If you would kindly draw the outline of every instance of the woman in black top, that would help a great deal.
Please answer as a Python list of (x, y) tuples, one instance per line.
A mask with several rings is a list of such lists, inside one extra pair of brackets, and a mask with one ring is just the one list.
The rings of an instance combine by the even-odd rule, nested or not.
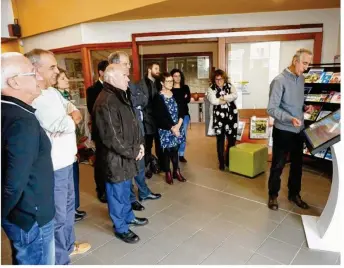
[(184, 156), (185, 152), (186, 144), (186, 138), (188, 125), (190, 121), (190, 118), (188, 104), (190, 102), (191, 96), (190, 90), (188, 86), (189, 85), (185, 85), (185, 79), (184, 75), (181, 70), (177, 69), (172, 69), (171, 74), (173, 78), (174, 83), (173, 84), (173, 90), (172, 88), (173, 95), (178, 105), (181, 106), (185, 113), (185, 115), (183, 119), (183, 127), (185, 134), (185, 140), (182, 144), (181, 142), (178, 152), (179, 156), (179, 161), (182, 162), (186, 163), (187, 161)]
[[(211, 117), (211, 127), (212, 127), (217, 139), (217, 150), (220, 170), (224, 170), (225, 166), (229, 166), (229, 148), (235, 145), (238, 125), (238, 111), (235, 102), (237, 98), (237, 92), (234, 86), (230, 83), (227, 74), (221, 69), (215, 71), (212, 77), (212, 84), (207, 92), (207, 97), (211, 105), (210, 113)], [(224, 150), (225, 144), (225, 137), (227, 140), (226, 150)]]
[(179, 106), (175, 100), (171, 91), (173, 84), (173, 77), (168, 73), (163, 73), (161, 77), (162, 90), (157, 94), (155, 96), (153, 100), (153, 108), (159, 135), (162, 153), (162, 158), (163, 168), (166, 173), (166, 182), (173, 185), (173, 181), (170, 169), (170, 160), (172, 161), (173, 167), (173, 177), (184, 183), (186, 180), (180, 173), (178, 162), (178, 150), (181, 143), (186, 141), (185, 140), (184, 130), (182, 126), (185, 113), (183, 107)]

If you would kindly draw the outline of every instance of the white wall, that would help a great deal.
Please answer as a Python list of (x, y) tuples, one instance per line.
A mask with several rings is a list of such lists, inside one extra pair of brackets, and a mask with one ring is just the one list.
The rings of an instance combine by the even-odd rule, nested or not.
[[(30, 37), (25, 39), (24, 44), (24, 50), (28, 50), (25, 46), (27, 41), (33, 46), (40, 46), (47, 49), (57, 48), (63, 46), (68, 46), (83, 43), (127, 42), (131, 40), (131, 33), (150, 32), (159, 32), (191, 30), (231, 28), (250, 27), (285, 25), (300, 24), (323, 23), (324, 27), (324, 32), (322, 62), (332, 62), (333, 58), (337, 51), (338, 36), (340, 21), (340, 8), (333, 9), (309, 10), (274, 12), (266, 12), (243, 14), (204, 16), (142, 20), (113, 22), (104, 22), (82, 23), (80, 32), (81, 38), (80, 42), (76, 43), (75, 33), (67, 36), (71, 38), (63, 38), (54, 36), (54, 32), (42, 34), (36, 37)], [(73, 26), (62, 30), (57, 30), (66, 32), (74, 29)], [(40, 43), (44, 40), (46, 42)]]
[(14, 22), (14, 18), (11, 0), (1, 0), (1, 37), (8, 38), (9, 36), (8, 28), (8, 24), (13, 24)]

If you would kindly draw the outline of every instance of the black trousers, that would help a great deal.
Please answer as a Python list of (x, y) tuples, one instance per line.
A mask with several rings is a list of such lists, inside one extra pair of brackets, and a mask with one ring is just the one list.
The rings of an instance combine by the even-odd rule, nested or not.
[(278, 129), (274, 127), (273, 130), (273, 148), (272, 163), (270, 171), (270, 175), (268, 184), (269, 190), (269, 195), (272, 196), (277, 197), (280, 189), (281, 181), (280, 177), (287, 160), (288, 154), (290, 154), (290, 158), (291, 162), (288, 182), (289, 196), (299, 195), (301, 190), (302, 165), (303, 163), (303, 147), (304, 137), (302, 133), (295, 133)]
[(176, 172), (179, 168), (179, 156), (178, 154), (179, 146), (175, 147), (169, 148), (164, 148), (161, 155), (162, 159), (162, 168), (164, 172), (168, 172), (171, 171), (170, 168), (170, 161), (172, 162), (173, 170), (173, 172)]
[(160, 166), (162, 165), (161, 160), (161, 150), (160, 139), (158, 133), (154, 134), (146, 134), (145, 137), (145, 166), (147, 167), (150, 162), (152, 158), (152, 154), (153, 142), (154, 140), (155, 146), (155, 154), (158, 159), (159, 164)]
[[(235, 146), (236, 138), (231, 135), (227, 134), (223, 129), (222, 132), (222, 133), (218, 135), (216, 135), (217, 145), (217, 151), (219, 164), (221, 167), (228, 166), (229, 164), (229, 151), (230, 147)], [(225, 139), (227, 139), (226, 149), (225, 147)]]
[(95, 155), (94, 172), (94, 177), (96, 186), (96, 190), (99, 195), (101, 195), (105, 194), (106, 190), (105, 189), (105, 180), (104, 161), (102, 160), (103, 156), (102, 147), (100, 142), (96, 141), (95, 143), (96, 149)]

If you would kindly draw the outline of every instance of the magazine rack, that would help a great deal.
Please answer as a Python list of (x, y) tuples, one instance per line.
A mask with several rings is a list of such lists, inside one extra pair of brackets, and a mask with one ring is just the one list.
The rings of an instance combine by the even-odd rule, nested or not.
[(338, 202), (339, 198), (339, 169), (338, 162), (343, 164), (343, 160), (338, 153), (340, 149), (338, 143), (331, 146), (333, 169), (333, 173), (331, 189), (327, 203), (320, 217), (313, 216), (303, 215), (302, 216), (303, 225), (305, 230), (307, 242), (310, 249), (323, 250), (327, 251), (340, 252), (340, 239), (339, 235), (341, 228), (339, 216), (339, 206)]

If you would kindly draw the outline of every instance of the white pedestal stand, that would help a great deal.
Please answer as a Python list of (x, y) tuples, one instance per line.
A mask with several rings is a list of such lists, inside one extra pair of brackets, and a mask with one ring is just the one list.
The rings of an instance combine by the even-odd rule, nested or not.
[(339, 171), (338, 162), (343, 163), (338, 154), (339, 150), (339, 146), (338, 143), (332, 146), (331, 147), (333, 169), (333, 173), (331, 189), (327, 203), (320, 217), (304, 215), (302, 215), (302, 220), (306, 235), (308, 246), (311, 249), (322, 250), (327, 251), (340, 252), (340, 232), (341, 228), (339, 224), (339, 206), (338, 202), (339, 186)]

